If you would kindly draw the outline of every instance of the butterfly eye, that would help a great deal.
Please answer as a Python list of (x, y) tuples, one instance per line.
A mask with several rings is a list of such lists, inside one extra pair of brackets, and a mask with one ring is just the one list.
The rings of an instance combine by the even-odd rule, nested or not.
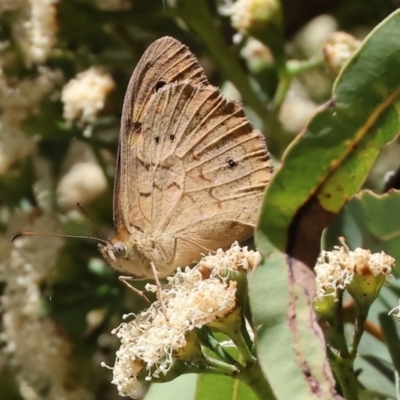
[(127, 250), (125, 245), (121, 242), (115, 242), (112, 246), (112, 251), (115, 257), (118, 258), (126, 258), (127, 256)]
[(158, 81), (155, 85), (155, 90), (156, 92), (160, 90), (160, 89), (166, 85), (166, 82), (164, 81)]
[(235, 168), (233, 167), (237, 166), (237, 161), (236, 163), (233, 159), (229, 158), (227, 161), (227, 163), (230, 168)]

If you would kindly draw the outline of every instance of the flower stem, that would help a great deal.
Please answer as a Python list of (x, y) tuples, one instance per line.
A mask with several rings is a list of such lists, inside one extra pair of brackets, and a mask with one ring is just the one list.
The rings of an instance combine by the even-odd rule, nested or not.
[(232, 375), (236, 375), (238, 371), (237, 367), (226, 363), (215, 358), (210, 357), (206, 357), (208, 364), (210, 368), (210, 373), (215, 373), (217, 372), (221, 374), (232, 376)]
[(358, 346), (359, 344), (364, 331), (365, 324), (368, 316), (368, 310), (362, 309), (359, 307), (357, 307), (358, 309), (356, 313), (356, 317), (354, 329), (351, 349), (350, 353), (352, 357), (355, 357), (357, 353)]
[(276, 112), (278, 112), (284, 100), (292, 82), (293, 78), (298, 75), (304, 71), (321, 66), (323, 61), (322, 56), (316, 56), (306, 60), (302, 61), (294, 60), (287, 61), (284, 65), (280, 65), (278, 69), (279, 82), (272, 104), (271, 108)]
[(225, 317), (207, 324), (211, 327), (225, 334), (233, 341), (244, 360), (246, 364), (252, 364), (255, 362), (256, 358), (253, 356), (248, 344), (242, 333), (242, 326), (245, 322), (244, 318), (242, 318), (241, 312), (241, 308), (237, 307), (233, 312)]
[[(362, 333), (355, 333), (353, 339), (353, 346), (351, 351), (349, 351), (344, 332), (344, 321), (342, 316), (343, 302), (343, 291), (338, 292), (338, 300), (334, 305), (333, 315), (328, 320), (333, 330), (334, 335), (327, 346), (327, 354), (332, 370), (333, 370), (341, 388), (345, 399), (350, 400), (358, 400), (358, 388), (357, 381), (354, 369), (354, 362), (355, 356), (354, 349), (358, 346), (359, 338), (361, 338)], [(356, 347), (354, 346), (357, 341)]]
[(244, 337), (243, 336), (241, 331), (234, 331), (229, 333), (229, 335), (232, 340), (236, 346), (244, 360), (244, 362), (248, 365), (249, 365), (253, 364), (256, 360), (251, 352), (251, 351), (248, 346)]
[(278, 112), (284, 100), (285, 100), (286, 94), (290, 86), (292, 81), (292, 77), (285, 73), (281, 73), (281, 70), (278, 74), (279, 78), (279, 81), (277, 89), (275, 93), (273, 101), (271, 107), (274, 111), (274, 112)]
[(260, 400), (275, 400), (276, 398), (267, 380), (263, 374), (257, 360), (250, 365), (248, 365), (244, 368), (241, 371), (235, 378), (243, 382), (249, 386), (257, 396)]
[(342, 316), (343, 300), (343, 291), (338, 293), (338, 300), (334, 306), (334, 313), (333, 317), (328, 319), (328, 321), (332, 328), (334, 333), (333, 340), (330, 341), (330, 345), (336, 348), (338, 352), (339, 352), (341, 356), (346, 358), (350, 356), (348, 347), (345, 336), (344, 328), (344, 324)]
[(359, 400), (357, 381), (356, 376), (354, 370), (354, 357), (343, 357), (340, 355), (329, 346), (328, 346), (327, 350), (327, 354), (330, 362), (331, 367), (334, 372), (337, 379), (342, 390), (344, 398), (347, 400)]
[(195, 329), (196, 333), (202, 345), (205, 346), (215, 353), (218, 357), (226, 363), (233, 365), (237, 365), (237, 361), (227, 352), (225, 350), (215, 338), (209, 328), (204, 326), (200, 329)]

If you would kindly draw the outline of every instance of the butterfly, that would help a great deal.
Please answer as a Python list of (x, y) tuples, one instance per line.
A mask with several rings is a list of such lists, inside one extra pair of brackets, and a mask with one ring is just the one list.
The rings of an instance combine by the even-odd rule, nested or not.
[(264, 190), (272, 175), (272, 165), (263, 135), (260, 131), (253, 129), (240, 104), (223, 97), (218, 88), (210, 85), (204, 72), (196, 58), (187, 47), (172, 37), (162, 37), (149, 46), (136, 66), (129, 83), (123, 106), (115, 180), (113, 206), (113, 218), (116, 236), (106, 244), (99, 244), (100, 251), (113, 267), (141, 279), (154, 278), (154, 267), (160, 279), (172, 274), (176, 268), (190, 265), (206, 254), (221, 248), (226, 249), (235, 241), (242, 241), (252, 236)]

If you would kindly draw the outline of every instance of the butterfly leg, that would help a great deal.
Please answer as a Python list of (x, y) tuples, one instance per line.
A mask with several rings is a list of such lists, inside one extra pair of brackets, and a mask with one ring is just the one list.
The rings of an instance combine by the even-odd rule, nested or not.
[(127, 281), (129, 280), (133, 280), (134, 278), (127, 276), (119, 276), (119, 280), (124, 283), (127, 287), (136, 293), (143, 298), (150, 304), (152, 303), (150, 301), (144, 293), (143, 291), (139, 290), (133, 286)]
[(150, 266), (152, 270), (157, 287), (158, 291), (158, 296), (160, 303), (161, 309), (166, 319), (167, 319), (167, 314), (164, 300), (162, 292), (162, 287), (160, 282), (158, 278), (158, 274), (154, 263), (152, 262), (150, 262)]

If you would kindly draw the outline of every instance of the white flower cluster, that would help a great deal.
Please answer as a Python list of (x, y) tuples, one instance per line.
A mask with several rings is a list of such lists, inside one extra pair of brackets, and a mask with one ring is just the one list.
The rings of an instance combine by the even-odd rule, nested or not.
[(257, 19), (260, 18), (265, 19), (269, 16), (273, 16), (276, 11), (277, 5), (277, 0), (237, 0), (234, 2), (230, 1), (226, 1), (224, 5), (221, 6), (219, 10), (222, 15), (230, 15), (232, 26), (240, 32), (244, 33), (252, 27), (256, 23), (258, 23)]
[(382, 275), (390, 280), (392, 268), (395, 262), (394, 258), (384, 253), (372, 253), (367, 249), (356, 248), (354, 251), (350, 251), (343, 238), (339, 238), (344, 246), (335, 246), (334, 251), (323, 251), (318, 259), (314, 270), (316, 274), (316, 298), (321, 299), (327, 296), (331, 296), (336, 300), (339, 291), (343, 291), (353, 280), (355, 274), (366, 276), (375, 276)]
[(69, 378), (69, 358), (71, 350), (70, 342), (60, 334), (59, 329), (52, 319), (47, 317), (43, 308), (40, 285), (49, 275), (55, 263), (59, 251), (65, 239), (54, 237), (49, 247), (48, 238), (27, 236), (17, 239), (14, 243), (10, 243), (10, 235), (20, 229), (43, 231), (48, 230), (56, 232), (58, 225), (49, 215), (45, 214), (37, 217), (30, 215), (14, 215), (10, 225), (9, 231), (4, 237), (0, 237), (0, 252), (2, 256), (0, 264), (0, 278), (6, 284), (3, 296), (0, 298), (3, 318), (3, 328), (2, 339), (6, 345), (3, 350), (10, 358), (11, 365), (15, 368), (17, 381), (25, 399), (38, 399), (39, 393), (47, 393), (47, 397), (39, 398), (58, 399), (91, 399), (82, 387), (69, 388), (66, 383)]
[(71, 123), (76, 120), (84, 124), (91, 123), (95, 120), (97, 114), (104, 106), (106, 98), (114, 87), (114, 82), (111, 76), (101, 69), (96, 67), (92, 67), (87, 70), (78, 74), (75, 78), (69, 81), (64, 87), (62, 91), (61, 98), (64, 105), (63, 115), (67, 122)]
[(89, 203), (104, 193), (107, 189), (107, 182), (101, 167), (96, 163), (92, 161), (76, 163), (61, 179), (58, 185), (57, 192), (59, 204), (66, 209), (76, 208), (76, 204), (79, 202), (85, 204)]
[(274, 62), (273, 56), (269, 48), (262, 43), (258, 40), (252, 37), (248, 37), (246, 43), (240, 51), (240, 55), (247, 60), (251, 62), (257, 61), (261, 66), (270, 65)]
[(28, 45), (27, 52), (32, 61), (36, 63), (41, 63), (46, 60), (53, 49), (56, 42), (56, 36), (58, 28), (56, 14), (56, 5), (59, 0), (29, 0), (28, 2), (30, 7), (29, 18), (24, 24)]
[(43, 63), (49, 56), (55, 45), (58, 28), (56, 14), (56, 5), (59, 0), (2, 0), (0, 3), (0, 14), (7, 11), (19, 11), (19, 17), (14, 24), (13, 35), (23, 50), (25, 55), (27, 64), (38, 63)]
[[(139, 395), (140, 383), (137, 376), (145, 367), (147, 371), (147, 379), (156, 378), (162, 374), (166, 374), (172, 367), (178, 350), (184, 348), (187, 344), (186, 335), (195, 328), (199, 328), (229, 314), (236, 306), (236, 281), (226, 281), (226, 274), (228, 270), (245, 271), (253, 269), (261, 259), (258, 252), (250, 251), (246, 248), (240, 248), (236, 242), (226, 253), (220, 249), (213, 255), (206, 256), (192, 270), (188, 267), (184, 270), (178, 269), (174, 276), (168, 278), (168, 284), (162, 291), (165, 310), (157, 300), (148, 309), (141, 313), (132, 321), (123, 323), (113, 331), (121, 341), (113, 371), (114, 377), (112, 383), (117, 385), (120, 395), (135, 397)], [(147, 291), (157, 291), (157, 286), (148, 284)]]
[(0, 42), (0, 48), (2, 52), (0, 59), (0, 107), (1, 111), (0, 122), (0, 175), (6, 173), (15, 162), (23, 159), (33, 152), (35, 148), (35, 142), (32, 137), (28, 137), (21, 131), (21, 123), (35, 110), (42, 98), (54, 88), (54, 82), (58, 77), (56, 72), (39, 65), (48, 59), (55, 44), (57, 31), (56, 16), (56, 4), (59, 0), (1, 0), (0, 5), (0, 14), (9, 11), (16, 11), (16, 18), (12, 34), (13, 38), (21, 49), (24, 56), (24, 62), (28, 65), (39, 64), (37, 70), (38, 76), (34, 78), (26, 78), (19, 81), (14, 77), (8, 77), (3, 73), (14, 61), (15, 56), (8, 50), (9, 42)]
[(35, 111), (41, 99), (53, 89), (54, 83), (58, 78), (57, 74), (44, 67), (39, 69), (40, 74), (37, 78), (31, 79), (25, 79), (16, 82), (12, 82), (5, 77), (2, 70), (0, 60), (0, 107), (2, 111), (0, 118), (0, 175), (4, 174), (17, 161), (23, 159), (34, 151), (35, 147), (35, 140), (31, 137), (27, 137), (22, 131), (20, 127), (25, 118)]

